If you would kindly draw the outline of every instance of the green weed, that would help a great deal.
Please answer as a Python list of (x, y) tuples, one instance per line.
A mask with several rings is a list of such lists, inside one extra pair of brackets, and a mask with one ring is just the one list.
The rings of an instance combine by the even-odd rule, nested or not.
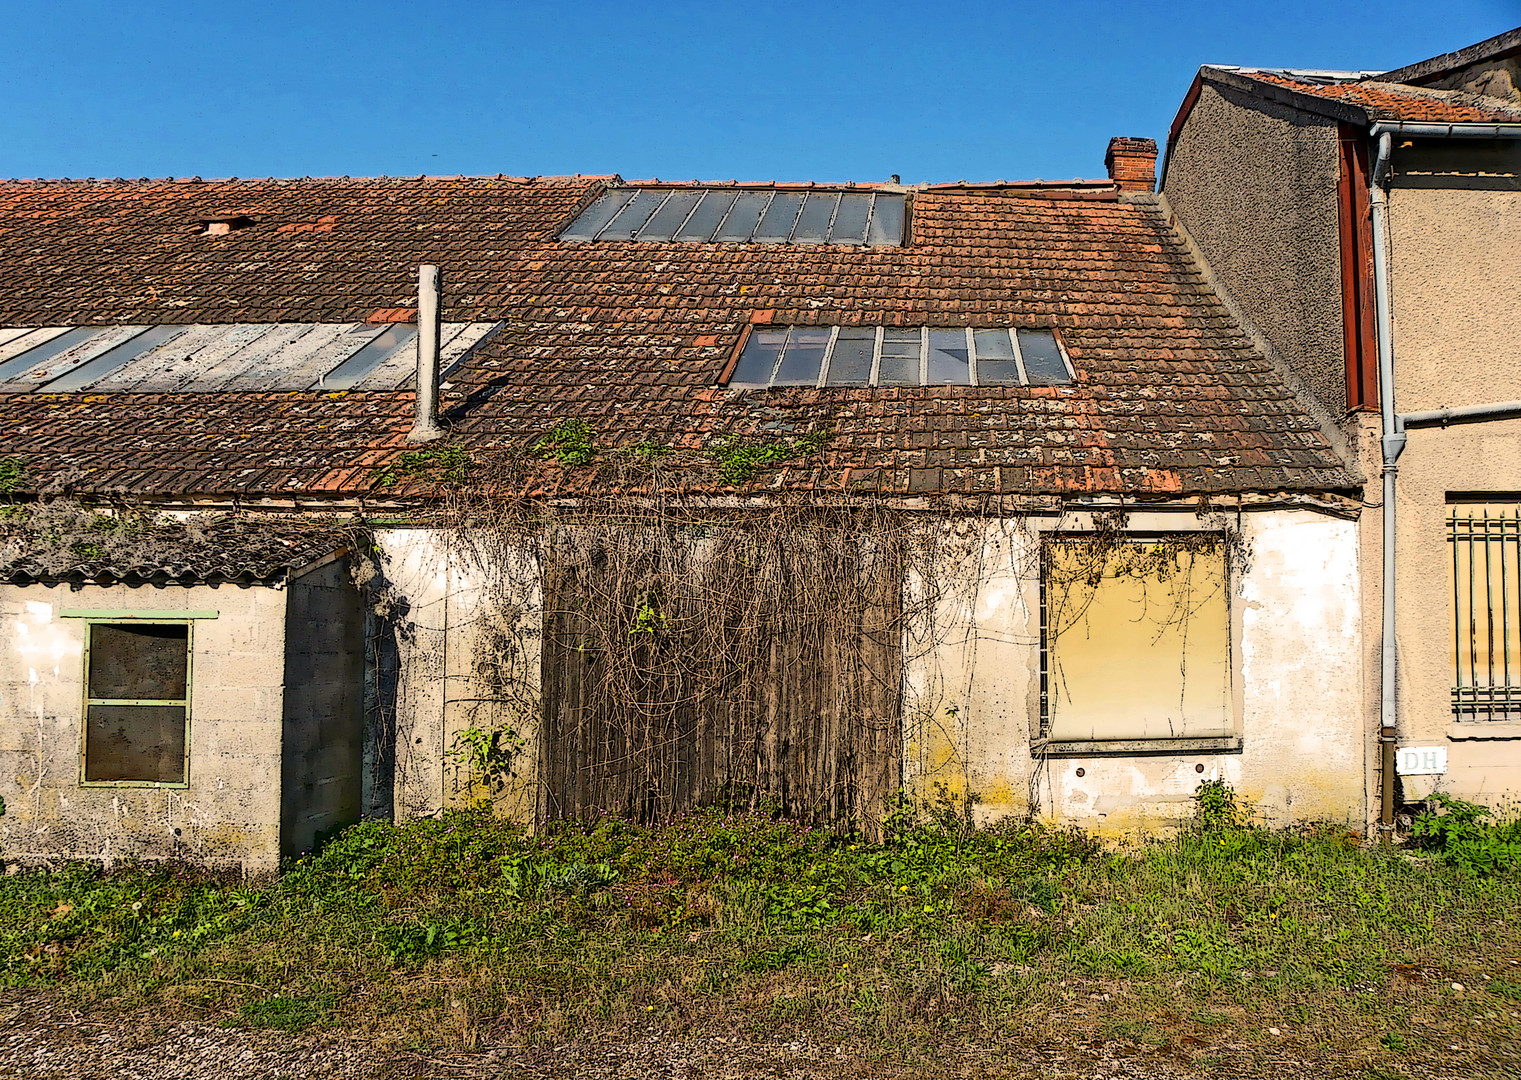
[(540, 458), (552, 458), (565, 466), (583, 466), (591, 463), (597, 452), (590, 427), (586, 422), (576, 419), (567, 419), (561, 421), (534, 444), (533, 453)]

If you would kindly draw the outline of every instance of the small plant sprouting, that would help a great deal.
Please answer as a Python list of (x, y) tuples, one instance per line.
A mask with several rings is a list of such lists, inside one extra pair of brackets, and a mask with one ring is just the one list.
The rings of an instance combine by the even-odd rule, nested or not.
[(21, 485), (25, 472), (25, 465), (17, 458), (0, 458), (0, 497), (7, 497), (15, 493)]
[(454, 487), (461, 486), (468, 482), (475, 462), (468, 450), (456, 443), (403, 453), (387, 465), (378, 468), (371, 474), (380, 486), (389, 487), (403, 480), (411, 479), (433, 484)]
[(742, 443), (737, 436), (730, 436), (719, 446), (707, 452), (718, 461), (720, 475), (729, 484), (743, 484), (752, 479), (757, 471), (763, 468), (796, 458), (805, 457), (818, 452), (833, 436), (828, 432), (812, 432), (783, 443)]
[(1202, 781), (1192, 797), (1195, 804), (1195, 822), (1203, 830), (1235, 829), (1243, 828), (1249, 823), (1251, 815), (1250, 808), (1239, 805), (1235, 789), (1225, 780), (1216, 779)]
[(662, 634), (669, 628), (669, 620), (659, 605), (658, 598), (652, 593), (646, 595), (636, 607), (634, 625), (630, 631), (631, 635), (648, 635), (653, 636)]
[(515, 765), (516, 759), (526, 746), (525, 741), (510, 727), (502, 726), (492, 729), (466, 728), (457, 733), (451, 748), (451, 756), (457, 765), (468, 772), (470, 789), (474, 792), (474, 804), (480, 808), (489, 807), (492, 801), (516, 775)]
[(534, 444), (533, 453), (540, 458), (552, 458), (565, 466), (583, 466), (591, 463), (597, 452), (590, 427), (586, 422), (576, 419), (567, 419), (561, 421)]
[(673, 453), (671, 448), (649, 441), (643, 441), (628, 447), (628, 453), (645, 465)]

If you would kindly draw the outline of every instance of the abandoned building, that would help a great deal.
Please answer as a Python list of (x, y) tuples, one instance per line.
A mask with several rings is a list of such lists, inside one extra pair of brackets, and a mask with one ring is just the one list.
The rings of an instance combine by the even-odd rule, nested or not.
[[(702, 183), (600, 177), (0, 182), (0, 481), (13, 501), (4, 598), (13, 652), (0, 682), (0, 854), (29, 858), (187, 857), (264, 869), (360, 813), (409, 818), (484, 798), (525, 820), (606, 811), (645, 817), (735, 799), (871, 831), (900, 789), (948, 797), (982, 819), (1030, 813), (1117, 833), (1177, 819), (1202, 779), (1227, 779), (1273, 822), (1325, 818), (1363, 828), (1422, 792), (1416, 771), (1394, 783), (1393, 750), (1451, 748), (1448, 783), (1485, 795), (1505, 789), (1521, 664), (1515, 429), (1496, 406), (1516, 394), (1518, 103), (1502, 95), (1521, 36), (1382, 76), (1203, 68), (1174, 125), (1159, 193), (1151, 139), (1112, 139), (1103, 180), (912, 185)], [(1404, 429), (1394, 616), (1383, 612), (1383, 463)], [(131, 558), (49, 522), (64, 513), (109, 538), (136, 529)], [(1399, 711), (1389, 712), (1383, 628), (1397, 618)], [(1430, 415), (1474, 405), (1493, 423), (1432, 429)], [(268, 536), (208, 560), (217, 527)]]

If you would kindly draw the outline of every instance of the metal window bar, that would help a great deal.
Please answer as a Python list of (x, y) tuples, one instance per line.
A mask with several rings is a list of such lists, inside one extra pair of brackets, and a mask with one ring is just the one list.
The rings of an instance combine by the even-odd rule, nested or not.
[[(1521, 721), (1521, 505), (1450, 505), (1447, 519), (1451, 561), (1454, 675), (1451, 699), (1452, 711), (1459, 720), (1496, 721)], [(1515, 621), (1518, 633), (1510, 632)]]

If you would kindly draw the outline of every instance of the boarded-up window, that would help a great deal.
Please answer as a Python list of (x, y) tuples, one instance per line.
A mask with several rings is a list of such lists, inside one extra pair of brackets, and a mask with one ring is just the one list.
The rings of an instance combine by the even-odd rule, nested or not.
[(1232, 734), (1229, 615), (1225, 549), (1215, 538), (1186, 536), (1142, 541), (1051, 539), (1045, 544), (1042, 589), (1042, 703), (1045, 734), (1050, 743), (1222, 737)]
[(184, 623), (92, 623), (88, 631), (83, 778), (86, 783), (152, 783), (181, 784), (186, 782), (187, 723), (189, 702), (189, 626)]
[(1453, 664), (1452, 708), (1457, 720), (1521, 720), (1521, 505), (1464, 503), (1448, 506), (1449, 577), (1453, 616), (1452, 652)]

